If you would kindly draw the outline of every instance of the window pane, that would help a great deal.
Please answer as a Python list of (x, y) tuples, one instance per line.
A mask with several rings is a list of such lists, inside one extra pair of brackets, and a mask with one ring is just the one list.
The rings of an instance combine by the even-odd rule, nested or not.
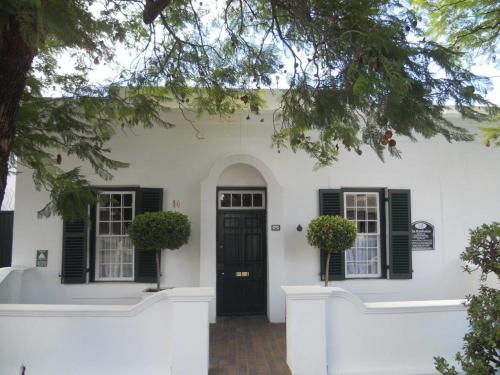
[(132, 220), (132, 208), (124, 208), (123, 211), (123, 220)]
[(221, 207), (230, 207), (230, 203), (231, 194), (225, 193), (227, 194), (222, 193), (220, 198), (221, 200)]
[(365, 209), (358, 209), (357, 212), (357, 220), (365, 220), (366, 218), (366, 213)]
[(366, 233), (366, 222), (362, 221), (360, 222), (358, 222), (358, 233)]
[(350, 194), (347, 194), (346, 197), (346, 207), (354, 207), (355, 205), (354, 199), (354, 195)]
[(106, 265), (102, 264), (99, 268), (99, 271), (100, 277), (104, 277), (102, 278), (108, 277), (109, 272), (109, 268), (108, 265)]
[(251, 207), (252, 205), (252, 194), (250, 194), (244, 193), (242, 196), (243, 207)]
[(115, 235), (120, 235), (121, 233), (121, 223), (119, 222), (113, 222), (112, 225), (112, 234)]
[(358, 273), (361, 274), (367, 274), (368, 272), (368, 270), (367, 263), (363, 262), (358, 264)]
[(109, 208), (102, 208), (102, 206), (99, 210), (99, 217), (101, 221), (108, 221), (110, 217)]
[(367, 246), (370, 247), (376, 247), (378, 246), (377, 239), (378, 241), (378, 236), (376, 235), (367, 235), (369, 236), (365, 236), (367, 240)]
[(128, 233), (128, 229), (130, 222), (123, 222), (122, 233), (122, 234), (127, 235)]
[(367, 213), (369, 221), (370, 220), (377, 220), (377, 209), (375, 208), (368, 208), (368, 213)]
[(368, 232), (371, 233), (377, 233), (377, 222), (373, 221), (374, 222), (368, 222)]
[(131, 263), (133, 259), (132, 255), (133, 255), (132, 251), (124, 251), (123, 253), (123, 257), (122, 259), (124, 263)]
[(133, 195), (131, 194), (124, 194), (123, 197), (123, 206), (126, 207), (132, 207), (133, 197)]
[(354, 263), (347, 263), (347, 274), (348, 274), (352, 275), (357, 274), (356, 269), (356, 264)]
[(110, 273), (109, 277), (114, 278), (118, 278), (120, 275), (120, 264), (111, 264), (110, 267)]
[(232, 200), (232, 207), (241, 207), (241, 194), (239, 193), (233, 193), (231, 194)]
[(111, 218), (113, 221), (117, 221), (121, 220), (121, 208), (112, 208), (111, 211)]
[(378, 272), (378, 266), (377, 262), (370, 262), (369, 265), (370, 265), (369, 269), (369, 273), (373, 274), (377, 274)]
[(123, 277), (132, 277), (132, 264), (124, 264), (123, 267)]
[(110, 196), (107, 194), (101, 194), (99, 197), (99, 205), (102, 207), (109, 207), (110, 203)]
[(372, 207), (376, 207), (376, 196), (375, 194), (371, 194), (367, 196), (367, 202), (368, 206)]
[(111, 206), (114, 207), (120, 207), (121, 205), (121, 194), (112, 194), (111, 197)]
[(253, 206), (256, 207), (263, 207), (263, 195), (259, 193), (255, 194), (253, 194)]
[(356, 195), (356, 201), (357, 207), (365, 207), (366, 205), (366, 195), (364, 194), (360, 194)]
[(346, 214), (348, 220), (355, 220), (355, 209), (347, 209)]
[(367, 252), (367, 260), (373, 262), (373, 261), (377, 261), (377, 249), (375, 248), (369, 248)]
[(99, 234), (109, 234), (109, 223), (105, 222), (101, 222), (100, 224), (99, 222)]

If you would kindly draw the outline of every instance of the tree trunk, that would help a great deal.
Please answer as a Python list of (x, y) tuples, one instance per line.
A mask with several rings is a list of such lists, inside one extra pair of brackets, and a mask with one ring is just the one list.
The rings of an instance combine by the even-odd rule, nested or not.
[(329, 277), (329, 268), (331, 253), (331, 251), (328, 251), (327, 254), (326, 264), (325, 275), (325, 287), (328, 287)]
[(157, 291), (160, 291), (160, 281), (161, 277), (160, 266), (160, 260), (161, 250), (157, 250), (156, 253), (156, 267), (157, 285)]
[(8, 15), (8, 21), (0, 32), (0, 208), (4, 198), (8, 173), (9, 160), (16, 133), (16, 126), (15, 122), (21, 99), (25, 85), (26, 77), (36, 53), (36, 48), (25, 42), (22, 36), (19, 23), (14, 15)]

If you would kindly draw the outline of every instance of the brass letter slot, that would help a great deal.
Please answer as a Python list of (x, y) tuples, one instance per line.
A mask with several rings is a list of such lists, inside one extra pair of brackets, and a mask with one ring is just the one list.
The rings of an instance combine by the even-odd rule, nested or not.
[(249, 277), (250, 275), (251, 274), (247, 271), (243, 271), (245, 272), (237, 271), (239, 272), (235, 272), (235, 277)]

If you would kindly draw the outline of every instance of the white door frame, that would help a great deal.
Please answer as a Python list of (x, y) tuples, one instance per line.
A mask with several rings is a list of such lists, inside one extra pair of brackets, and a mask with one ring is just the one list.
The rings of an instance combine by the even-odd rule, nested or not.
[[(268, 166), (260, 160), (250, 155), (231, 155), (217, 161), (212, 167), (207, 178), (201, 184), (200, 231), (200, 286), (216, 287), (216, 193), (218, 181), (224, 170), (234, 164), (246, 164), (254, 168), (261, 173), (267, 184), (267, 244), (268, 270), (267, 315), (270, 322), (285, 322), (285, 297), (281, 289), (285, 282), (284, 222), (283, 189)], [(216, 304), (213, 300), (210, 305), (210, 322), (216, 322)], [(271, 231), (270, 226), (277, 224), (281, 226), (281, 231)]]

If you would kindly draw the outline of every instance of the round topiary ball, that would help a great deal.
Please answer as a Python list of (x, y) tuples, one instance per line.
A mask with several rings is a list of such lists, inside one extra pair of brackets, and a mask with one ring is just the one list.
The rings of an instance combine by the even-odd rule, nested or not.
[(329, 252), (341, 252), (350, 248), (356, 238), (357, 232), (356, 225), (352, 222), (339, 216), (322, 215), (310, 221), (308, 228), (307, 235), (307, 239), (310, 245)]
[(190, 222), (187, 216), (178, 212), (170, 211), (165, 212), (153, 212), (137, 215), (131, 223), (128, 229), (129, 235), (136, 247), (142, 250), (154, 250), (167, 249), (174, 250), (179, 248), (183, 245), (187, 243), (190, 235)]

